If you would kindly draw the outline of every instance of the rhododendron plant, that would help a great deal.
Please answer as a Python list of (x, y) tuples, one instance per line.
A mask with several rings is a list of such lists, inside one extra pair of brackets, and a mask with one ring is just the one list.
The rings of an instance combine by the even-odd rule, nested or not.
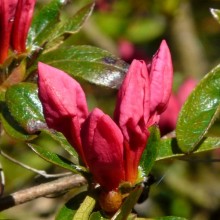
[(164, 40), (149, 66), (143, 61), (134, 60), (131, 65), (119, 90), (116, 107), (114, 115), (114, 120), (97, 108), (88, 114), (87, 106), (84, 93), (79, 84), (72, 78), (62, 71), (42, 63), (38, 64), (39, 78), (39, 96), (43, 106), (45, 118), (49, 128), (62, 132), (77, 151), (81, 157), (85, 165), (87, 165), (93, 175), (95, 181), (99, 183), (104, 190), (108, 191), (119, 188), (120, 183), (126, 181), (133, 184), (137, 181), (138, 175), (138, 167), (142, 153), (146, 146), (148, 138), (150, 134), (148, 128), (153, 125), (158, 123), (160, 114), (165, 110), (171, 92), (172, 78), (173, 73), (170, 52)]
[[(202, 152), (202, 161), (207, 159), (212, 161), (210, 151), (220, 148), (219, 121), (220, 97), (220, 64), (213, 68), (195, 87), (195, 81), (190, 79), (185, 82), (176, 93), (172, 93), (173, 69), (170, 51), (164, 39), (156, 53), (151, 57), (159, 40), (165, 36), (175, 50), (175, 64), (176, 70), (175, 82), (179, 82), (179, 76), (202, 78), (205, 70), (199, 76), (199, 71), (206, 62), (203, 51), (196, 49), (199, 45), (192, 36), (199, 33), (187, 34), (187, 41), (182, 38), (191, 21), (191, 13), (186, 13), (185, 8), (190, 9), (190, 1), (185, 2), (187, 7), (180, 4), (158, 4), (159, 1), (141, 4), (131, 1), (114, 1), (104, 0), (90, 1), (82, 6), (82, 1), (56, 0), (41, 1), (31, 0), (0, 0), (0, 7), (0, 182), (0, 219), (15, 219), (14, 212), (1, 212), (18, 205), (32, 201), (30, 205), (17, 208), (20, 214), (16, 213), (16, 218), (22, 219), (24, 212), (31, 220), (46, 217), (58, 220), (147, 219), (185, 220), (185, 218), (172, 216), (173, 214), (191, 218), (198, 216), (205, 211), (208, 219), (218, 214), (219, 203), (211, 201), (219, 201), (218, 184), (209, 184), (199, 177), (208, 175), (209, 179), (219, 181), (217, 166), (193, 162), (193, 166), (186, 166), (187, 160), (197, 160)], [(45, 207), (41, 202), (37, 213), (35, 207), (39, 201), (33, 201), (41, 196), (45, 201), (50, 195), (55, 195), (57, 200)], [(203, 47), (212, 52), (212, 64), (217, 63), (218, 53), (216, 44), (214, 48)], [(220, 23), (220, 9), (211, 9), (214, 18)], [(153, 194), (149, 194), (151, 186), (162, 175), (161, 181), (157, 181), (157, 189)], [(201, 181), (197, 191), (192, 191), (197, 180)], [(108, 108), (112, 115), (106, 114), (102, 107)], [(168, 128), (176, 131), (164, 136)], [(204, 194), (205, 201), (200, 201), (201, 195), (200, 189)], [(83, 88), (89, 92), (87, 101)], [(86, 22), (94, 12), (92, 22)], [(182, 203), (187, 207), (183, 210), (178, 204)], [(181, 22), (182, 15), (186, 19), (186, 23)], [(191, 207), (199, 207), (201, 213)], [(208, 166), (215, 171), (210, 174)], [(185, 161), (179, 163), (178, 158)], [(37, 10), (33, 12), (36, 3)], [(204, 191), (203, 186), (209, 190)]]
[(31, 22), (34, 8), (36, 0), (2, 0), (0, 4), (0, 40), (1, 44), (0, 53), (0, 64), (2, 64), (7, 58), (10, 49), (17, 53), (22, 53), (26, 51), (26, 40), (28, 32)]

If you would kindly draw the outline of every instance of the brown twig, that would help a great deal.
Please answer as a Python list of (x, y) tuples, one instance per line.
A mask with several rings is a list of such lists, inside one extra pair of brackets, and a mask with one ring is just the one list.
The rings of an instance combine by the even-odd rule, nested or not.
[(71, 189), (74, 188), (80, 187), (87, 184), (86, 180), (83, 176), (79, 175), (72, 175), (67, 177), (59, 178), (59, 179), (36, 186), (16, 192), (4, 197), (0, 198), (0, 211), (2, 211), (15, 206), (22, 204), (40, 197), (43, 197), (49, 195), (66, 191)]

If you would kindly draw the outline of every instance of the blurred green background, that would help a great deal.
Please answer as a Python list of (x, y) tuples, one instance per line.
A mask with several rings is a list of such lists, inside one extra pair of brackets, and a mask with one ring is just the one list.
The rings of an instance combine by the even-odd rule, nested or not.
[[(79, 33), (74, 35), (68, 39), (65, 45), (79, 45), (88, 44), (103, 48), (129, 62), (135, 58), (149, 61), (158, 48), (162, 39), (166, 39), (170, 48), (173, 59), (175, 77), (173, 89), (174, 93), (184, 80), (189, 77), (199, 80), (216, 65), (220, 63), (220, 26), (210, 13), (210, 8), (220, 9), (220, 1), (216, 0), (140, 0), (136, 1), (128, 0), (97, 0), (95, 11)], [(220, 219), (220, 164), (218, 160), (220, 156), (220, 151), (213, 152), (191, 157), (187, 161), (171, 160), (156, 163), (152, 172), (156, 179), (156, 183), (152, 186), (149, 199), (144, 203), (135, 208), (141, 215), (151, 217), (170, 215), (182, 216), (194, 220), (213, 220)], [(0, 219), (28, 219), (32, 220), (53, 219), (55, 214), (69, 195), (65, 195), (54, 198), (43, 198), (21, 205), (0, 213)], [(42, 160), (23, 144), (3, 134), (0, 144), (3, 150), (16, 159), (38, 169), (43, 169), (50, 173), (63, 171)], [(38, 184), (41, 179), (37, 178), (35, 174), (1, 157), (0, 158), (6, 177), (5, 195), (23, 188)], [(90, 109), (96, 106), (101, 107), (106, 113), (113, 114), (116, 91), (91, 85), (86, 83), (81, 83), (86, 93)], [(86, 4), (88, 0), (76, 0), (65, 8), (65, 16), (73, 13)], [(45, 145), (60, 150), (57, 145), (45, 137), (43, 140)], [(48, 1), (39, 0), (36, 6), (36, 12)]]

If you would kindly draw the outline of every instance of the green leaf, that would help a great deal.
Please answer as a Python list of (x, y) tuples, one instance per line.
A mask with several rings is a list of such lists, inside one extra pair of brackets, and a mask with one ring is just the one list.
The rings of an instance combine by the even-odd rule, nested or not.
[[(176, 139), (161, 139), (160, 145), (156, 161), (163, 160), (171, 158), (179, 158), (188, 156), (188, 155), (183, 153), (179, 148)], [(220, 148), (220, 138), (213, 137), (209, 137), (201, 140), (201, 141), (199, 144), (198, 149), (191, 154), (196, 154)]]
[(59, 145), (71, 155), (71, 159), (72, 159), (77, 162), (78, 162), (78, 155), (74, 148), (72, 147), (74, 146), (71, 146), (62, 133), (58, 132), (53, 130), (54, 131), (44, 129), (43, 131), (42, 129), (42, 133), (48, 135), (53, 139), (59, 143)]
[(87, 192), (82, 192), (69, 200), (60, 210), (56, 216), (55, 220), (73, 220), (73, 218), (78, 209), (85, 198), (87, 194)]
[(62, 6), (66, 3), (66, 0), (52, 0), (49, 4), (39, 11), (38, 15), (33, 18), (33, 21), (29, 31), (28, 38), (28, 47), (33, 46), (31, 45), (37, 46), (41, 46), (44, 42), (48, 40), (49, 35), (53, 32), (56, 25), (59, 20), (60, 8), (61, 10)]
[(31, 135), (27, 134), (27, 133), (18, 123), (11, 115), (8, 109), (8, 108), (5, 103), (1, 103), (1, 122), (4, 129), (7, 134), (13, 138), (17, 139), (18, 140), (24, 141), (33, 139), (37, 135)]
[(215, 9), (211, 8), (210, 11), (213, 16), (218, 22), (219, 24), (220, 22), (220, 10), (219, 9)]
[[(107, 86), (113, 88), (117, 88), (120, 86), (126, 72), (128, 68), (128, 64), (118, 58), (117, 58), (110, 53), (102, 49), (90, 46), (71, 46), (67, 48), (60, 48), (44, 54), (39, 57), (39, 61), (46, 63), (57, 68), (61, 69), (71, 75), (71, 76), (81, 78), (85, 80), (98, 85)], [(28, 71), (32, 71), (32, 69)]]
[(100, 212), (94, 212), (90, 215), (89, 220), (107, 220), (109, 219), (104, 218)]
[(129, 195), (123, 203), (120, 209), (111, 219), (114, 220), (122, 220), (127, 219), (127, 218), (131, 212), (138, 200), (143, 190), (143, 188), (139, 185), (137, 185), (133, 191), (131, 191)]
[(220, 99), (220, 66), (218, 66), (205, 76), (193, 91), (185, 103), (179, 115), (176, 131), (177, 140), (180, 148), (183, 152), (187, 153), (191, 152), (197, 148), (199, 143), (206, 134), (208, 130), (215, 120), (219, 113)]
[(95, 206), (96, 202), (96, 200), (92, 197), (88, 195), (81, 204), (79, 208), (76, 212), (73, 218), (73, 220), (85, 220), (89, 219), (89, 217), (91, 213)]
[(143, 153), (141, 158), (140, 165), (145, 175), (147, 176), (150, 172), (152, 168), (157, 157), (158, 150), (160, 146), (160, 132), (158, 128), (159, 127), (153, 126), (149, 129), (150, 133), (150, 136), (148, 140), (147, 145)]
[(46, 150), (42, 147), (41, 146), (30, 143), (28, 143), (28, 146), (36, 153), (42, 158), (49, 162), (61, 167), (69, 170), (73, 172), (74, 173), (80, 173), (80, 171), (84, 171), (86, 170), (79, 166), (74, 164), (70, 161), (60, 155), (56, 154), (57, 153), (50, 152)]
[(72, 18), (67, 18), (63, 21), (58, 24), (56, 28), (51, 34), (49, 38), (49, 40), (50, 42), (64, 35), (67, 35), (65, 36), (66, 38), (68, 34), (69, 35), (76, 33), (79, 31), (84, 23), (92, 13), (94, 7), (94, 3), (89, 3), (91, 4), (86, 5), (75, 14), (74, 14)]
[(27, 133), (32, 134), (39, 130), (40, 128), (45, 127), (45, 123), (43, 113), (42, 106), (40, 101), (38, 97), (38, 92), (36, 84), (30, 83), (21, 83), (10, 87), (6, 92), (5, 97), (6, 103), (11, 114), (18, 123)]

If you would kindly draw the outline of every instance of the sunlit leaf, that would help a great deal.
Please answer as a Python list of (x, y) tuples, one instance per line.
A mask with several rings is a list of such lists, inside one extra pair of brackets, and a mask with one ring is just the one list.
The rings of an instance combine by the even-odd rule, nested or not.
[(60, 155), (57, 154), (50, 151), (45, 150), (44, 148), (38, 145), (32, 144), (33, 143), (28, 143), (28, 144), (34, 152), (38, 154), (41, 157), (47, 161), (61, 167), (69, 170), (73, 172), (74, 173), (78, 173), (83, 170), (86, 171), (83, 168), (83, 167), (73, 164), (73, 163)]
[(177, 124), (176, 133), (178, 144), (180, 148), (183, 152), (188, 153), (196, 149), (199, 143), (205, 135), (215, 120), (219, 113), (220, 99), (220, 66), (218, 66), (205, 76), (190, 95), (183, 107), (179, 115)]
[(92, 197), (88, 195), (81, 204), (79, 208), (76, 212), (73, 218), (73, 220), (82, 220), (89, 219), (89, 217), (91, 213), (95, 206), (96, 202), (96, 200)]
[(52, 0), (51, 2), (42, 9), (39, 12), (33, 19), (33, 21), (29, 31), (28, 38), (28, 43), (29, 47), (33, 45), (36, 46), (40, 46), (46, 41), (47, 41), (48, 36), (53, 32), (56, 25), (59, 20), (59, 16), (60, 10), (62, 7), (66, 2), (66, 0)]
[(70, 18), (67, 18), (59, 23), (56, 28), (53, 32), (52, 31), (48, 40), (51, 41), (64, 35), (65, 34), (66, 36), (64, 37), (67, 37), (67, 35), (73, 34), (79, 31), (84, 23), (91, 14), (93, 10), (94, 6), (94, 3), (89, 3), (89, 4), (85, 6), (81, 9), (75, 14)]
[[(187, 156), (187, 154), (184, 154), (179, 148), (176, 139), (172, 138), (168, 139), (163, 139), (161, 140), (159, 149), (156, 161), (167, 159), (182, 157)], [(189, 155), (191, 155), (209, 151), (220, 148), (220, 138), (212, 137), (207, 137), (209, 138), (204, 138), (199, 144), (198, 149)]]
[[(63, 70), (69, 74), (74, 77), (81, 78), (92, 83), (113, 88), (118, 88), (120, 85), (128, 68), (128, 64), (118, 58), (117, 58), (110, 53), (102, 49), (90, 46), (71, 46), (67, 48), (60, 48), (50, 52), (46, 53), (39, 57), (39, 61), (43, 62)], [(32, 71), (32, 69), (28, 71)]]
[(24, 141), (33, 139), (36, 136), (34, 135), (29, 135), (18, 123), (11, 115), (8, 109), (8, 108), (5, 103), (2, 103), (1, 106), (2, 111), (1, 114), (1, 122), (3, 127), (5, 131), (9, 136), (18, 140), (20, 140)]
[(38, 97), (37, 87), (36, 84), (30, 83), (21, 83), (10, 87), (6, 92), (5, 98), (6, 102), (6, 103), (11, 114), (18, 123), (27, 133), (32, 134), (39, 130), (43, 127), (45, 127), (45, 123), (43, 113), (42, 106), (40, 101)]

